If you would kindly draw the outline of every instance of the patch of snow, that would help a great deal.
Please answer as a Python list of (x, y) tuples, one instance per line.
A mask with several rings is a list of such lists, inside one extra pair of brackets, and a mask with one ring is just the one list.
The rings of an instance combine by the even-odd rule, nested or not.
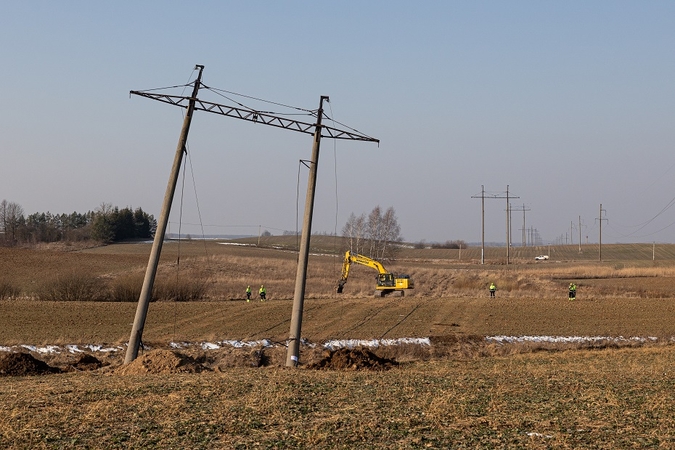
[(114, 352), (122, 350), (124, 350), (124, 346), (110, 347), (105, 347), (101, 345), (88, 344), (83, 346), (85, 348), (93, 352), (101, 352), (105, 353)]
[(382, 346), (392, 346), (405, 344), (426, 345), (431, 345), (429, 338), (399, 338), (395, 339), (383, 339), (361, 340), (354, 339), (338, 340), (334, 340), (328, 341), (323, 344), (324, 348), (331, 350), (342, 348), (348, 348), (363, 347), (376, 348)]
[(541, 433), (533, 432), (528, 432), (527, 435), (531, 437), (538, 437), (550, 439), (554, 437), (551, 435), (545, 435)]
[(634, 337), (626, 338), (622, 336), (615, 337), (603, 336), (489, 336), (485, 338), (488, 342), (509, 343), (535, 342), (542, 343), (584, 343), (607, 342), (621, 343), (632, 342), (655, 342), (659, 339), (655, 337)]
[(51, 345), (46, 346), (42, 347), (39, 347), (31, 345), (23, 345), (20, 347), (22, 347), (32, 352), (34, 352), (42, 354), (47, 354), (60, 353), (60, 349), (61, 350), (59, 346)]
[(70, 344), (72, 345), (67, 345), (65, 346), (67, 351), (68, 351), (71, 353), (82, 353), (83, 351), (76, 345), (74, 345)]
[(221, 348), (219, 345), (211, 343), (205, 342), (201, 344), (201, 348), (204, 350), (212, 350)]
[(213, 342), (206, 342), (196, 343), (182, 342), (178, 343), (174, 342), (169, 342), (169, 347), (179, 349), (189, 347), (196, 344), (205, 350), (212, 350), (219, 349), (223, 347), (243, 348), (246, 347), (257, 347), (261, 346), (266, 347), (272, 347), (275, 345), (266, 339), (261, 340), (249, 341), (232, 340), (228, 340)]

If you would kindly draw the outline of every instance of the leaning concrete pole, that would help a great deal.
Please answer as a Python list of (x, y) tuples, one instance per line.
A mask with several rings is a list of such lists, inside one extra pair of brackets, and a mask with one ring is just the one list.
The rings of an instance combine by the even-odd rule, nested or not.
[(138, 303), (135, 317), (125, 358), (125, 364), (136, 359), (141, 342), (142, 334), (156, 274), (174, 195), (183, 155), (187, 151), (185, 147), (202, 75), (203, 65), (195, 66), (199, 71), (187, 109), (177, 147), (171, 173), (165, 195), (162, 209), (154, 239), (144, 280)]
[(289, 340), (286, 363), (286, 367), (296, 367), (299, 362), (299, 351), (306, 280), (310, 244), (312, 219), (314, 202), (321, 133), (321, 124), (323, 113), (323, 102), (330, 99), (326, 96), (321, 96), (317, 117), (309, 175), (299, 253), (295, 285), (294, 300), (293, 304)]

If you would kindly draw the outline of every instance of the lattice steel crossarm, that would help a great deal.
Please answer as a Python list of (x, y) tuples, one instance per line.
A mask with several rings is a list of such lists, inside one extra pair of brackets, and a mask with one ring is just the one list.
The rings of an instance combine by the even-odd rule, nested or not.
[[(244, 108), (225, 105), (197, 99), (195, 99), (195, 109), (212, 113), (277, 127), (313, 135), (316, 127), (316, 123), (309, 123), (277, 116), (267, 113)], [(379, 140), (359, 133), (355, 131), (344, 130), (331, 127), (325, 125), (321, 125), (321, 136), (326, 138), (375, 142), (379, 143)], [(136, 95), (152, 99), (184, 108), (188, 106), (191, 97), (170, 95), (137, 91), (130, 91), (130, 93)]]

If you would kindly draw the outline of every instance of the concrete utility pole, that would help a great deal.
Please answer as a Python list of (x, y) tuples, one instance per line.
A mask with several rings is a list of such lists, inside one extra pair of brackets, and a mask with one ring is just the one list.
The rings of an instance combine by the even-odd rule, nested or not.
[(582, 232), (581, 227), (582, 229), (581, 220), (581, 216), (579, 215), (578, 229), (579, 233), (579, 254), (583, 253), (582, 252), (581, 243), (582, 245)]
[(507, 183), (506, 188), (506, 265), (509, 266), (509, 258), (511, 254), (511, 210), (510, 212), (511, 206), (511, 202), (509, 202), (509, 186)]
[(485, 247), (484, 232), (484, 224), (485, 206), (484, 208), (485, 194), (484, 185), (481, 185), (481, 193), (480, 197), (476, 196), (472, 196), (472, 198), (481, 198), (481, 244), (482, 242), (481, 251), (481, 264), (484, 264), (484, 251)]
[(471, 198), (481, 198), (481, 230), (482, 237), (481, 260), (481, 264), (484, 264), (484, 221), (485, 210), (484, 207), (484, 201), (486, 198), (495, 199), (506, 199), (507, 203), (506, 216), (506, 236), (507, 258), (507, 265), (509, 261), (510, 233), (510, 214), (509, 199), (520, 198), (516, 196), (509, 196), (509, 186), (507, 185), (506, 197), (500, 194), (491, 194), (486, 196), (486, 193), (483, 184), (481, 187), (481, 194), (472, 196)]
[(524, 205), (523, 203), (522, 207), (511, 207), (512, 211), (522, 211), (523, 213), (523, 222), (521, 242), (521, 246), (526, 247), (527, 245), (527, 241), (526, 236), (527, 232), (526, 227), (526, 211), (530, 211), (530, 209), (526, 207), (525, 203)]
[[(314, 134), (313, 156), (308, 185), (308, 194), (306, 202), (305, 221), (302, 232), (301, 253), (299, 257), (298, 275), (296, 279), (296, 295), (293, 310), (291, 341), (288, 359), (293, 362), (293, 366), (297, 365), (298, 359), (297, 350), (300, 337), (300, 329), (310, 241), (312, 214), (320, 138), (323, 137), (346, 140), (356, 140), (379, 143), (378, 139), (370, 137), (352, 129), (347, 130), (321, 125), (323, 114), (323, 101), (328, 100), (328, 96), (321, 96), (319, 109), (316, 123), (308, 123), (241, 106), (234, 107), (202, 100), (196, 97), (201, 83), (201, 77), (204, 66), (199, 66), (199, 75), (194, 84), (193, 92), (191, 97), (171, 95), (146, 91), (132, 91), (130, 93), (188, 109), (184, 123), (171, 177), (160, 222), (165, 215), (167, 221), (183, 153), (193, 111), (199, 110), (308, 134)], [(125, 362), (130, 362), (136, 358), (141, 337), (156, 268), (154, 260), (158, 261), (166, 226), (158, 227), (144, 284)], [(295, 350), (294, 359), (291, 355), (291, 349)]]
[(599, 261), (602, 261), (602, 224), (603, 220), (608, 222), (608, 219), (603, 219), (602, 216), (603, 211), (607, 211), (602, 208), (602, 204), (600, 204), (599, 217)]
[(186, 151), (186, 144), (193, 113), (195, 108), (195, 103), (200, 86), (204, 65), (195, 66), (199, 71), (197, 78), (194, 83), (192, 94), (188, 101), (188, 105), (180, 135), (169, 180), (165, 194), (162, 209), (158, 223), (141, 292), (139, 299), (125, 359), (126, 364), (136, 359), (141, 342), (145, 322), (161, 252), (179, 173), (183, 155)]
[(512, 234), (512, 230), (513, 224), (512, 217), (513, 208), (510, 202), (509, 204), (509, 224), (508, 239), (509, 247), (511, 246), (513, 233)]
[(510, 196), (509, 191), (509, 185), (507, 185), (506, 193), (507, 211), (506, 219), (507, 221), (507, 253), (506, 264), (508, 265), (510, 262), (511, 232), (510, 231), (511, 225), (510, 208), (510, 204), (509, 199), (518, 199), (518, 196)]
[(295, 288), (287, 355), (286, 367), (295, 367), (299, 362), (299, 351), (306, 282), (307, 265), (309, 254), (312, 221), (319, 153), (321, 134), (321, 125), (323, 113), (323, 101), (330, 101), (328, 96), (321, 96), (319, 106), (311, 160), (309, 168), (309, 174), (301, 239), (299, 253), (299, 258), (296, 275)]

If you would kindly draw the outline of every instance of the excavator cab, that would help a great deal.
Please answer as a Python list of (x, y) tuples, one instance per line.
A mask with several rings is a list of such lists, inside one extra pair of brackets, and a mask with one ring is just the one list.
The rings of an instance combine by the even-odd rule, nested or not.
[(380, 273), (377, 277), (377, 286), (380, 287), (394, 287), (395, 285), (395, 279), (393, 274), (391, 273)]

